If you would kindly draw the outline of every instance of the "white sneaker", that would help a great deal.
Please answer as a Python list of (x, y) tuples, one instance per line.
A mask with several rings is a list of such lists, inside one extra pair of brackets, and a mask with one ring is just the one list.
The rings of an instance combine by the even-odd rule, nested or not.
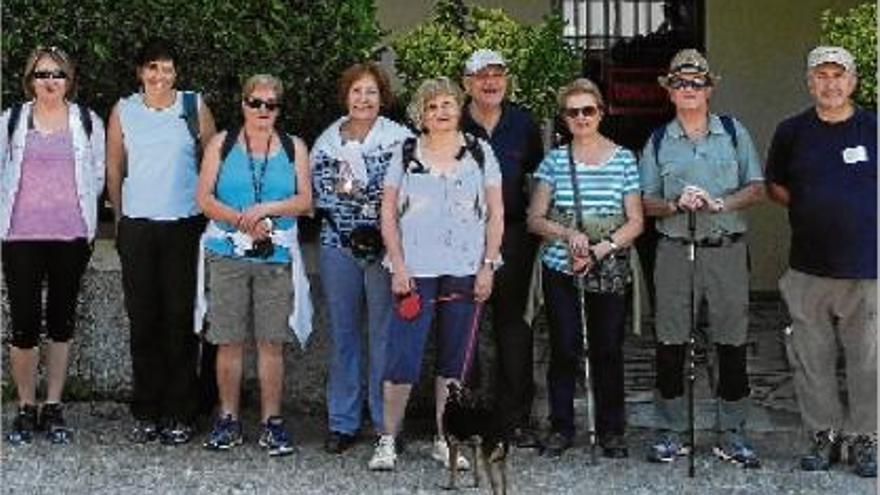
[[(432, 454), (432, 458), (442, 463), (446, 469), (450, 469), (449, 460), (450, 454), (448, 446), (445, 440), (440, 437), (435, 437)], [(470, 469), (470, 463), (460, 452), (457, 457), (456, 466), (459, 471), (465, 471)]]
[(395, 448), (395, 438), (391, 435), (381, 435), (378, 440), (372, 457), (369, 461), (368, 468), (374, 471), (390, 471), (394, 470), (397, 456)]

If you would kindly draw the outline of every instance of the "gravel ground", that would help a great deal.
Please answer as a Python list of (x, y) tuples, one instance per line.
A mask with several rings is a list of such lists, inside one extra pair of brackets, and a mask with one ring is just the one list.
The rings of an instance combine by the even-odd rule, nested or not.
[[(365, 466), (373, 448), (365, 438), (352, 449), (339, 457), (325, 454), (321, 446), (325, 425), (322, 418), (290, 416), (289, 420), (300, 450), (291, 457), (269, 459), (255, 444), (255, 417), (245, 417), (246, 444), (223, 454), (201, 450), (202, 433), (194, 443), (176, 448), (153, 444), (138, 447), (124, 440), (128, 419), (126, 406), (118, 403), (79, 403), (68, 406), (68, 423), (77, 429), (74, 444), (55, 447), (40, 439), (30, 446), (1, 448), (3, 494), (274, 494), (361, 494), (372, 493), (405, 494), (450, 493), (441, 488), (445, 473), (430, 457), (429, 429), (425, 423), (408, 425), (408, 431), (420, 431), (408, 440), (395, 473), (372, 473)], [(865, 495), (877, 492), (876, 480), (863, 480), (839, 468), (826, 473), (802, 473), (796, 469), (795, 456), (800, 437), (794, 429), (754, 434), (752, 438), (765, 463), (761, 469), (747, 471), (717, 461), (708, 454), (712, 440), (710, 433), (699, 432), (696, 479), (687, 478), (687, 464), (683, 459), (671, 465), (653, 465), (641, 460), (641, 449), (650, 431), (635, 427), (628, 436), (632, 457), (626, 460), (600, 460), (598, 466), (586, 466), (586, 456), (581, 442), (560, 458), (551, 459), (526, 450), (514, 450), (508, 461), (511, 494), (678, 494), (804, 494)], [(462, 495), (489, 492), (465, 487), (459, 491)], [(9, 419), (14, 412), (6, 405), (4, 417)]]

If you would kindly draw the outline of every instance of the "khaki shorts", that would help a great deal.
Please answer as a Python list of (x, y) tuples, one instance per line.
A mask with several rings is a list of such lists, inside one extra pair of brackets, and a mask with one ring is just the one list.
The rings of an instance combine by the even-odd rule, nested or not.
[(288, 327), (288, 318), (292, 309), (291, 266), (287, 263), (264, 263), (207, 254), (209, 301), (208, 317), (211, 324), (206, 336), (209, 342), (216, 344), (245, 342), (252, 336), (255, 340), (279, 343), (291, 342), (293, 337)]

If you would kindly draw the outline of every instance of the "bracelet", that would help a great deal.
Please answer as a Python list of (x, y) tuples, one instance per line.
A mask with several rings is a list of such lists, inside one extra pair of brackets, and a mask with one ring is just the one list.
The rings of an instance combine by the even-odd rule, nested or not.
[(611, 248), (611, 251), (614, 252), (618, 251), (620, 247), (617, 243), (614, 242), (613, 238), (609, 235), (602, 238), (603, 241), (608, 242)]
[(483, 259), (482, 265), (487, 266), (494, 272), (501, 268), (504, 263), (503, 259), (500, 255), (495, 258), (487, 258)]

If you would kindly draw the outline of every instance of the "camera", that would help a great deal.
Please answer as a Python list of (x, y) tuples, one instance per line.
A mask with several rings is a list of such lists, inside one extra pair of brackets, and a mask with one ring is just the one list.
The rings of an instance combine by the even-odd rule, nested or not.
[(244, 251), (244, 255), (247, 257), (265, 259), (271, 257), (274, 252), (274, 245), (269, 237), (254, 242), (251, 248)]
[(380, 231), (375, 226), (362, 225), (353, 229), (350, 235), (349, 244), (352, 252), (356, 257), (363, 258), (376, 258), (382, 253), (384, 246)]

